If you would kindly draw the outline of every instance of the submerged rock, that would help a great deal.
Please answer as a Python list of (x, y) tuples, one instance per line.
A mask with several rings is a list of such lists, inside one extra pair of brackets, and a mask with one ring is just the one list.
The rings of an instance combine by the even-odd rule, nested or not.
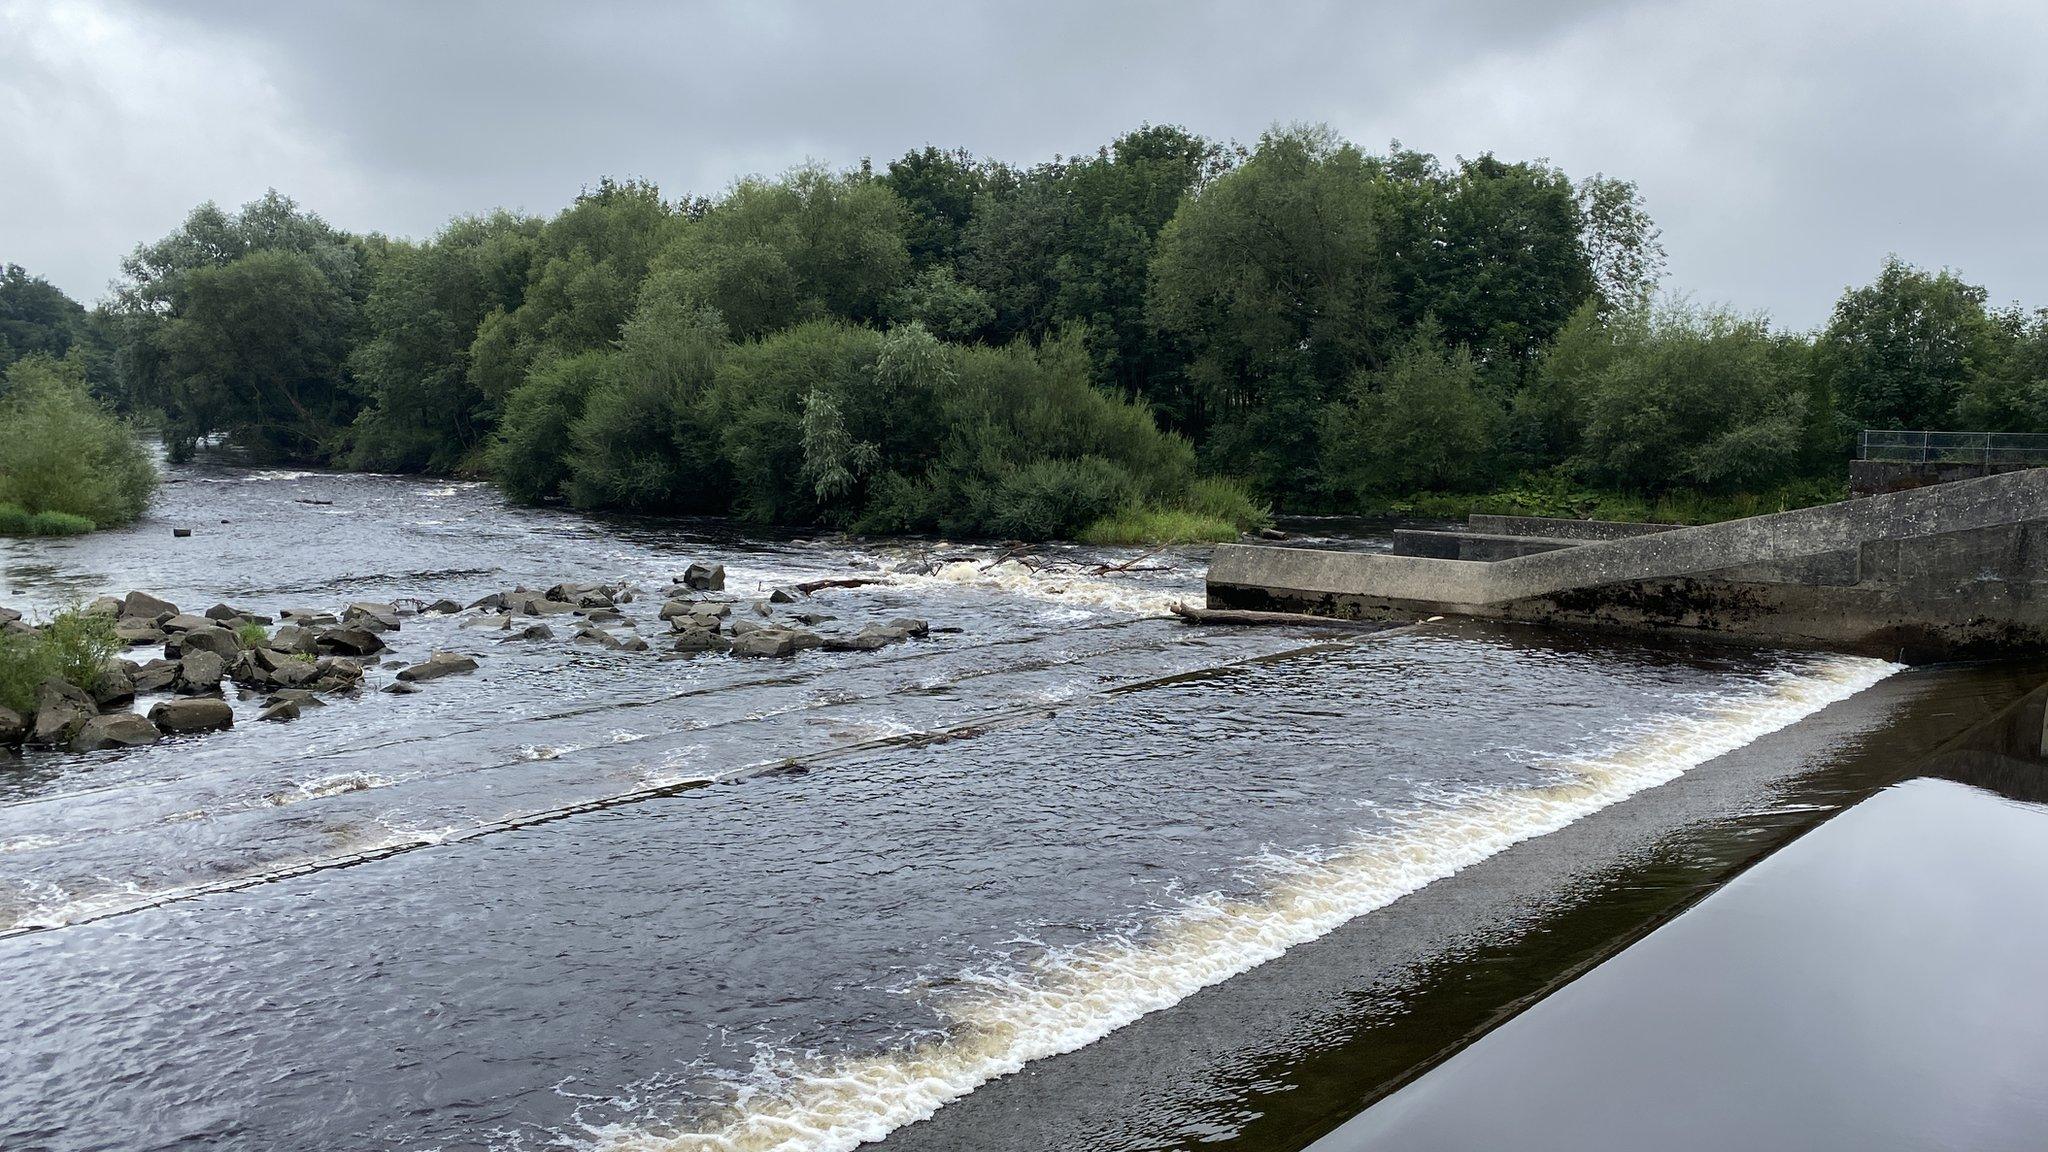
[(294, 701), (284, 700), (266, 704), (255, 718), (259, 721), (287, 721), (299, 719), (300, 714), (300, 705)]
[(149, 719), (131, 712), (122, 712), (94, 717), (83, 725), (67, 746), (69, 751), (79, 753), (152, 744), (161, 739), (162, 733)]
[(478, 663), (474, 658), (460, 653), (448, 652), (435, 652), (424, 662), (405, 668), (397, 673), (398, 680), (407, 683), (436, 679), (448, 675), (471, 672), (477, 669)]
[(147, 718), (164, 733), (176, 734), (223, 730), (233, 727), (233, 711), (225, 700), (218, 697), (201, 696), (168, 700), (159, 703), (150, 710)]

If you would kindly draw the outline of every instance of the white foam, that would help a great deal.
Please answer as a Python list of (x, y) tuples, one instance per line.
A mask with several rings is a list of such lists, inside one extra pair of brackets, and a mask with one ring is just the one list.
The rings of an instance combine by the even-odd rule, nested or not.
[(949, 1020), (946, 1036), (882, 1054), (826, 1060), (791, 1059), (763, 1062), (695, 1131), (675, 1134), (615, 1124), (591, 1129), (591, 1146), (606, 1152), (846, 1152), (921, 1119), (996, 1077), (1018, 1071), (1032, 1061), (1086, 1046), (1144, 1015), (1170, 1005), (1520, 842), (1556, 829), (1795, 722), (1882, 680), (1900, 667), (1878, 661), (1846, 658), (1775, 677), (1760, 689), (1723, 700), (1697, 715), (1677, 716), (1636, 730), (1613, 746), (1572, 757), (1555, 785), (1463, 796), (1452, 806), (1393, 812), (1393, 830), (1368, 835), (1320, 858), (1277, 857), (1256, 862), (1270, 878), (1257, 898), (1196, 897), (1141, 932), (1054, 951), (1013, 970), (963, 973), (959, 981), (973, 990), (941, 1006)]
[(1192, 591), (1165, 592), (1145, 587), (1131, 580), (1119, 581), (1090, 576), (1071, 566), (1055, 564), (1032, 567), (1011, 558), (988, 564), (972, 561), (957, 561), (938, 566), (927, 575), (895, 571), (888, 576), (891, 584), (913, 587), (945, 587), (968, 588), (1036, 598), (1071, 607), (1087, 607), (1144, 616), (1168, 616), (1173, 604), (1190, 598)]

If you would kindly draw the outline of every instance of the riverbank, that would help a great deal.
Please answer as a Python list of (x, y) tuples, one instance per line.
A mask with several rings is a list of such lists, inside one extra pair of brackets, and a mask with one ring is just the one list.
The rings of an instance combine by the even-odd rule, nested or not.
[(1648, 791), (1495, 855), (1075, 1053), (1037, 1064), (889, 1137), (888, 1149), (1141, 1149), (1198, 1142), (1246, 1152), (1291, 1152), (1305, 1147), (1377, 1100), (1688, 907), (1770, 853), (1892, 781), (1948, 740), (1996, 714), (2040, 680), (2040, 667), (1915, 668)]
[(1703, 524), (1791, 510), (1845, 499), (1846, 487), (1839, 479), (1803, 481), (1763, 492), (1720, 495), (1689, 491), (1674, 491), (1652, 497), (1634, 493), (1581, 487), (1543, 478), (1525, 478), (1518, 482), (1486, 493), (1427, 493), (1392, 495), (1367, 503), (1356, 510), (1359, 515), (1434, 520), (1462, 520), (1473, 514), (1591, 519), (1640, 523)]

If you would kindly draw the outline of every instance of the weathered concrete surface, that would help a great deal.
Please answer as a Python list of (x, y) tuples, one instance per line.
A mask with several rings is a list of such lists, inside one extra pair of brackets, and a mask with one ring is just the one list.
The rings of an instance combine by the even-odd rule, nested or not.
[(2036, 469), (1705, 526), (1672, 529), (1484, 563), (1438, 558), (1228, 545), (1217, 548), (1209, 574), (1208, 601), (1212, 607), (1316, 612), (1360, 619), (1446, 614), (1625, 629), (1681, 629), (1752, 642), (1815, 646), (1919, 660), (2048, 647), (2048, 470)]
[(1392, 534), (1394, 555), (1478, 561), (1494, 561), (1572, 547), (1582, 542), (1570, 539), (1438, 530), (1396, 529)]
[(1630, 522), (1498, 515), (1474, 513), (1467, 517), (1469, 530), (1478, 533), (1584, 541), (1599, 541), (1654, 534), (1671, 530), (1682, 526), (1674, 524)]
[(1862, 497), (1895, 492), (2025, 469), (2025, 464), (2002, 462), (1976, 463), (1858, 460), (1850, 462), (1850, 497)]

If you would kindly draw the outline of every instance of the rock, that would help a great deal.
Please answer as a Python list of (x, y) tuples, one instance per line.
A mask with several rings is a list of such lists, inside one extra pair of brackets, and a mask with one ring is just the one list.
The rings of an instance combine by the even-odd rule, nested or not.
[(256, 716), (257, 721), (287, 721), (299, 719), (300, 713), (300, 705), (292, 701), (280, 701), (272, 703), (267, 703)]
[(86, 614), (104, 616), (117, 619), (122, 615), (123, 600), (109, 596), (102, 596), (95, 599), (82, 610)]
[(920, 638), (928, 636), (930, 631), (928, 623), (924, 620), (912, 618), (894, 618), (889, 623), (890, 627), (902, 629), (909, 636)]
[(8, 608), (0, 607), (0, 623), (11, 623), (20, 621), (23, 617), (22, 613), (18, 610)]
[(182, 656), (195, 652), (209, 652), (220, 656), (225, 660), (232, 660), (240, 653), (241, 647), (238, 636), (224, 628), (210, 625), (189, 630), (177, 637), (178, 654)]
[(181, 656), (177, 672), (171, 686), (175, 692), (186, 695), (209, 693), (218, 691), (226, 670), (226, 662), (217, 654), (205, 651), (195, 651)]
[(504, 593), (490, 593), (466, 606), (469, 610), (483, 609), (496, 612), (505, 608), (505, 598)]
[(282, 609), (279, 614), (280, 618), (305, 627), (320, 625), (331, 625), (339, 622), (333, 614), (324, 610), (315, 608), (298, 607)]
[(346, 606), (342, 613), (342, 622), (367, 630), (380, 632), (400, 630), (401, 618), (395, 606), (387, 603), (373, 602), (356, 602)]
[(806, 612), (795, 614), (793, 618), (798, 622), (810, 626), (814, 626), (821, 623), (832, 621), (837, 619), (835, 615), (819, 612)]
[(153, 622), (134, 617), (123, 618), (115, 627), (115, 636), (123, 643), (130, 646), (161, 643), (164, 639), (164, 634)]
[(465, 619), (460, 626), (464, 629), (475, 630), (504, 630), (509, 628), (512, 617), (505, 615), (490, 615)]
[(165, 734), (177, 734), (224, 730), (233, 727), (233, 712), (231, 706), (220, 697), (201, 696), (167, 700), (156, 704), (149, 712), (148, 719)]
[(785, 630), (758, 627), (742, 634), (738, 634), (730, 649), (732, 655), (743, 657), (792, 657), (798, 649), (795, 635)]
[(282, 703), (291, 703), (301, 708), (312, 707), (325, 707), (326, 703), (310, 690), (299, 688), (287, 688), (272, 692), (263, 702), (266, 708)]
[(1291, 539), (1290, 534), (1284, 531), (1269, 527), (1258, 529), (1257, 537), (1266, 540), (1286, 540)]
[(853, 637), (834, 637), (826, 639), (823, 644), (824, 650), (836, 652), (864, 652), (878, 650), (893, 642), (889, 637), (881, 635), (864, 632)]
[(271, 635), (268, 646), (274, 650), (289, 653), (296, 653), (309, 656), (317, 654), (316, 634), (308, 629), (292, 624), (287, 624), (280, 627)]
[(742, 619), (731, 622), (730, 631), (735, 638), (763, 630), (770, 630), (772, 626), (750, 619)]
[(177, 660), (157, 659), (142, 665), (131, 675), (134, 691), (139, 694), (166, 690), (173, 684), (181, 663)]
[(413, 683), (404, 681), (397, 681), (382, 687), (381, 692), (397, 695), (415, 693), (419, 691), (418, 687)]
[(450, 599), (443, 598), (434, 601), (424, 606), (421, 614), (430, 615), (452, 615), (463, 611), (463, 606), (457, 602)]
[(725, 584), (725, 570), (721, 564), (706, 565), (694, 562), (686, 569), (681, 582), (690, 589), (700, 591), (723, 591)]
[(205, 617), (186, 614), (177, 614), (159, 622), (159, 626), (165, 633), (174, 635), (197, 629), (217, 627), (214, 621)]
[(89, 696), (76, 687), (59, 678), (52, 677), (43, 681), (37, 688), (33, 721), (28, 740), (40, 744), (62, 744), (71, 739), (89, 720), (98, 715), (98, 709)]
[(173, 527), (172, 532), (174, 538), (188, 538), (192, 536), (193, 530), (188, 527)]
[(613, 597), (601, 588), (582, 591), (573, 597), (550, 597), (554, 599), (570, 599), (578, 608), (587, 609), (610, 608), (615, 604)]
[(25, 718), (10, 709), (0, 706), (0, 746), (7, 746), (21, 743), (27, 738), (30, 726)]
[(362, 668), (355, 662), (347, 659), (323, 657), (315, 663), (316, 677), (310, 686), (314, 691), (327, 692), (353, 691), (359, 688), (362, 678)]
[(180, 614), (177, 605), (140, 591), (131, 591), (125, 597), (119, 615), (123, 617), (141, 617), (155, 622)]
[(534, 598), (527, 601), (525, 607), (525, 615), (543, 615), (572, 613), (576, 611), (575, 605), (569, 602), (554, 600), (550, 598)]
[(152, 744), (161, 739), (162, 734), (151, 721), (132, 712), (121, 712), (95, 717), (87, 721), (72, 738), (68, 745), (68, 751), (79, 753)]
[(730, 642), (716, 632), (705, 628), (686, 627), (677, 634), (672, 647), (675, 652), (690, 653), (709, 651), (723, 651), (730, 647)]
[(361, 628), (347, 627), (333, 627), (318, 633), (315, 638), (315, 650), (322, 653), (361, 656), (371, 655), (385, 648), (385, 644), (375, 633)]
[(574, 641), (578, 643), (597, 645), (612, 650), (621, 650), (624, 646), (623, 642), (605, 630), (591, 625), (584, 625), (577, 630)]
[(103, 664), (90, 692), (97, 706), (103, 709), (132, 702), (136, 691), (132, 671), (135, 666), (124, 660), (110, 659)]
[(698, 605), (688, 601), (670, 599), (664, 602), (658, 614), (658, 618), (664, 621), (674, 621), (695, 614)]
[(777, 588), (772, 590), (768, 598), (771, 603), (783, 604), (796, 602), (800, 596), (793, 590), (785, 588)]
[(479, 663), (473, 658), (463, 654), (451, 652), (435, 652), (425, 662), (403, 669), (397, 673), (398, 681), (409, 683), (436, 679), (447, 675), (470, 672), (477, 669)]
[(313, 660), (272, 649), (258, 648), (249, 655), (253, 664), (266, 674), (266, 678), (272, 686), (297, 687), (316, 679), (319, 674)]
[(612, 624), (624, 622), (626, 618), (623, 614), (614, 609), (606, 607), (585, 609), (578, 609), (582, 618), (594, 624)]
[(637, 635), (630, 635), (618, 640), (619, 650), (631, 652), (644, 652), (649, 650), (650, 646), (646, 640)]
[(18, 618), (0, 622), (0, 635), (24, 637), (37, 635), (37, 630)]
[(537, 623), (525, 627), (515, 634), (504, 639), (500, 643), (508, 643), (514, 641), (536, 641), (554, 639), (554, 631), (545, 623)]
[(768, 617), (772, 615), (772, 609), (767, 601), (763, 600), (755, 600), (750, 606), (752, 611), (756, 614), (763, 617)]
[(205, 611), (204, 616), (209, 619), (217, 621), (227, 621), (245, 617), (246, 614), (223, 603), (218, 603)]

